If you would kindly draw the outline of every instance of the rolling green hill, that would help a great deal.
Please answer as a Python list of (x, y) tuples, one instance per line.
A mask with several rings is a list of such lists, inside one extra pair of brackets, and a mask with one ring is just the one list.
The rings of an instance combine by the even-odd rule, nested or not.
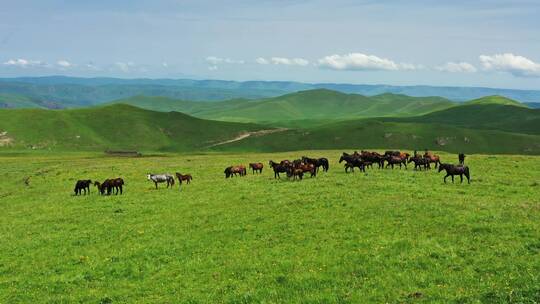
[(245, 132), (260, 130), (262, 127), (256, 125), (202, 120), (177, 112), (156, 112), (142, 109), (127, 105), (120, 104), (108, 106), (84, 109), (58, 110), (26, 109), (0, 110), (0, 130), (2, 143), (17, 148), (27, 148), (69, 150), (129, 149), (159, 151), (163, 150), (186, 151), (201, 150), (215, 143), (233, 138)]
[(472, 100), (464, 104), (469, 105), (509, 105), (514, 106), (527, 107), (527, 105), (519, 102), (512, 99), (501, 96), (496, 95), (492, 96), (488, 96)]
[(422, 150), (426, 148), (433, 150), (441, 150), (456, 153), (460, 152), (469, 153), (499, 154), (540, 154), (540, 136), (506, 132), (493, 130), (479, 130), (456, 127), (449, 125), (432, 123), (392, 122), (374, 119), (347, 121), (326, 125), (305, 130), (289, 130), (285, 132), (272, 134), (262, 137), (251, 137), (244, 140), (212, 148), (217, 150), (228, 151), (286, 151), (314, 149), (393, 149)]
[(386, 119), (396, 122), (436, 123), (452, 125), (466, 128), (498, 130), (510, 132), (540, 135), (540, 109), (532, 109), (525, 107), (520, 104), (514, 106), (514, 101), (500, 97), (485, 97), (487, 98), (478, 99), (460, 106), (450, 108), (445, 110), (439, 111), (416, 117), (391, 119)]
[(252, 101), (240, 99), (214, 103), (206, 102), (194, 102), (158, 97), (137, 96), (132, 98), (118, 100), (113, 103), (123, 103), (158, 111), (169, 111), (174, 110), (203, 118), (226, 121), (269, 123), (290, 126), (289, 122), (305, 120), (329, 122), (327, 121), (357, 118), (395, 116), (406, 116), (419, 115), (455, 106), (455, 103), (440, 97), (412, 97), (403, 95), (387, 94), (370, 97), (354, 94), (346, 94), (324, 89), (316, 89), (314, 90), (302, 91), (273, 98)]
[(12, 94), (4, 93), (0, 93), (0, 108), (45, 108), (44, 106), (28, 97), (21, 95)]

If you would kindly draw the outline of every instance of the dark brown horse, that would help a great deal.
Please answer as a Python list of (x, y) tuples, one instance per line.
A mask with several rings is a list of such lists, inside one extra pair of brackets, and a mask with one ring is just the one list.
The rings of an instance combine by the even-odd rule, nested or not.
[(185, 184), (190, 184), (191, 180), (193, 179), (192, 176), (193, 175), (187, 174), (183, 175), (183, 174), (176, 172), (175, 174), (179, 182), (179, 187), (181, 187), (182, 182), (184, 181), (187, 183)]
[(106, 179), (104, 182), (100, 184), (97, 180), (94, 184), (98, 189), (100, 193), (100, 194), (105, 195), (105, 192), (108, 196), (109, 195), (113, 192), (113, 188), (115, 190), (115, 194), (118, 195), (118, 193), (123, 194), (123, 188), (124, 182), (122, 178), (115, 178), (111, 179)]
[(90, 180), (78, 180), (76, 183), (74, 190), (76, 196), (77, 195), (82, 195), (83, 190), (84, 191), (84, 195), (90, 194), (90, 186), (92, 183), (92, 181)]
[(465, 175), (469, 184), (470, 184), (470, 174), (469, 169), (467, 166), (447, 164), (440, 164), (438, 172), (441, 172), (442, 170), (446, 170), (446, 175), (443, 180), (445, 184), (446, 182), (446, 178), (450, 175), (452, 179), (452, 183), (454, 183), (454, 175), (459, 175), (461, 180), (461, 184), (463, 181), (463, 175)]
[(318, 159), (306, 157), (307, 156), (303, 156), (302, 159), (302, 160), (304, 163), (313, 164), (316, 168), (318, 172), (320, 166), (321, 167), (322, 167), (324, 172), (327, 172), (329, 169), (329, 162), (327, 158), (318, 158)]
[(280, 178), (280, 173), (287, 173), (290, 166), (290, 162), (286, 160), (286, 164), (283, 160), (281, 163), (277, 163), (271, 160), (269, 162), (270, 167), (273, 169), (275, 178)]
[(404, 158), (399, 157), (401, 156), (387, 156), (386, 155), (385, 160), (387, 163), (386, 167), (387, 169), (389, 165), (393, 169), (394, 169), (394, 165), (399, 165), (399, 166), (401, 170), (403, 164), (404, 165), (406, 170), (407, 168), (407, 160)]
[(241, 176), (245, 176), (247, 172), (246, 167), (242, 165), (236, 165), (238, 166), (233, 166), (227, 167), (224, 171), (226, 179), (227, 178), (235, 176), (238, 174)]
[(377, 163), (379, 169), (383, 169), (384, 167), (384, 156), (376, 152), (362, 151), (361, 152), (360, 157), (364, 160), (368, 162), (375, 163)]
[(306, 172), (310, 173), (310, 177), (316, 177), (317, 172), (317, 168), (312, 164), (310, 164), (300, 163), (300, 164), (294, 167), (294, 169), (298, 169), (302, 170), (303, 173), (307, 173)]
[(423, 157), (419, 155), (416, 155), (410, 158), (409, 157), (408, 163), (414, 162), (415, 167), (413, 168), (416, 170), (422, 170), (423, 167), (425, 170), (430, 169), (430, 163), (428, 159)]
[(264, 167), (262, 163), (250, 163), (249, 166), (252, 170), (252, 174), (256, 174), (254, 173), (257, 172), (262, 173), (263, 167)]

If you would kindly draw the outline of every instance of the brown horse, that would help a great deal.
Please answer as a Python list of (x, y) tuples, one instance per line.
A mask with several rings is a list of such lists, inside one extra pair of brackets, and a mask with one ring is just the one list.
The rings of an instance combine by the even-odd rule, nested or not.
[(193, 179), (191, 175), (190, 174), (186, 174), (184, 175), (180, 173), (176, 172), (175, 174), (179, 182), (179, 187), (181, 187), (182, 182), (184, 181), (187, 183), (185, 184), (190, 184), (191, 180)]
[(430, 152), (426, 151), (424, 154), (424, 158), (427, 158), (430, 164), (431, 163), (435, 163), (435, 168), (438, 168), (438, 165), (441, 164), (439, 156)]
[(291, 176), (293, 179), (294, 180), (298, 178), (298, 179), (302, 180), (303, 178), (304, 171), (300, 168), (295, 168), (291, 166), (291, 167), (288, 168), (287, 176), (290, 178)]
[(116, 190), (115, 194), (118, 195), (118, 193), (123, 194), (123, 188), (124, 182), (122, 178), (116, 178), (112, 179), (107, 179), (102, 183), (97, 182), (97, 180), (94, 184), (102, 195), (106, 194), (109, 195), (113, 192), (113, 189)]
[(90, 186), (92, 183), (92, 181), (90, 180), (78, 180), (76, 183), (74, 190), (76, 196), (77, 195), (82, 195), (83, 190), (84, 191), (84, 195), (90, 194)]
[(233, 166), (227, 167), (224, 171), (226, 179), (227, 178), (235, 176), (238, 174), (241, 176), (245, 176), (247, 171), (245, 166), (241, 165), (236, 165), (238, 166)]
[(294, 167), (294, 169), (298, 169), (302, 170), (303, 173), (309, 172), (311, 174), (310, 177), (315, 177), (317, 173), (317, 167), (316, 169), (315, 165), (311, 164), (300, 163), (300, 164)]
[(262, 163), (250, 163), (249, 166), (252, 170), (252, 174), (255, 174), (256, 170), (257, 171), (260, 173), (262, 173), (263, 167), (264, 167)]
[(394, 165), (399, 165), (399, 166), (401, 170), (403, 164), (404, 165), (406, 170), (407, 168), (407, 160), (398, 156), (387, 156), (385, 159), (387, 163), (386, 167), (387, 169), (389, 165), (393, 169), (394, 169)]

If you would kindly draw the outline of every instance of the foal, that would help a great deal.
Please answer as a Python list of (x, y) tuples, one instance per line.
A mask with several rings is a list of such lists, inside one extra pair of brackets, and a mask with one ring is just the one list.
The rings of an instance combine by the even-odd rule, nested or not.
[(190, 184), (190, 181), (193, 179), (191, 175), (189, 174), (183, 175), (180, 173), (176, 172), (176, 176), (179, 182), (179, 186), (180, 188), (183, 180), (184, 182), (185, 180), (186, 184)]

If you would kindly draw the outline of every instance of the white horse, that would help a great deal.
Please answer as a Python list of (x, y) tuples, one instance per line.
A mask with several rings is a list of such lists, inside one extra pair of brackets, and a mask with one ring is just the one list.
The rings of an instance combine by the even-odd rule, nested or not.
[(167, 187), (168, 189), (170, 185), (171, 189), (174, 185), (175, 181), (173, 176), (169, 174), (148, 174), (147, 177), (147, 179), (153, 181), (155, 184), (156, 190), (158, 187), (158, 183), (168, 182), (167, 183)]

